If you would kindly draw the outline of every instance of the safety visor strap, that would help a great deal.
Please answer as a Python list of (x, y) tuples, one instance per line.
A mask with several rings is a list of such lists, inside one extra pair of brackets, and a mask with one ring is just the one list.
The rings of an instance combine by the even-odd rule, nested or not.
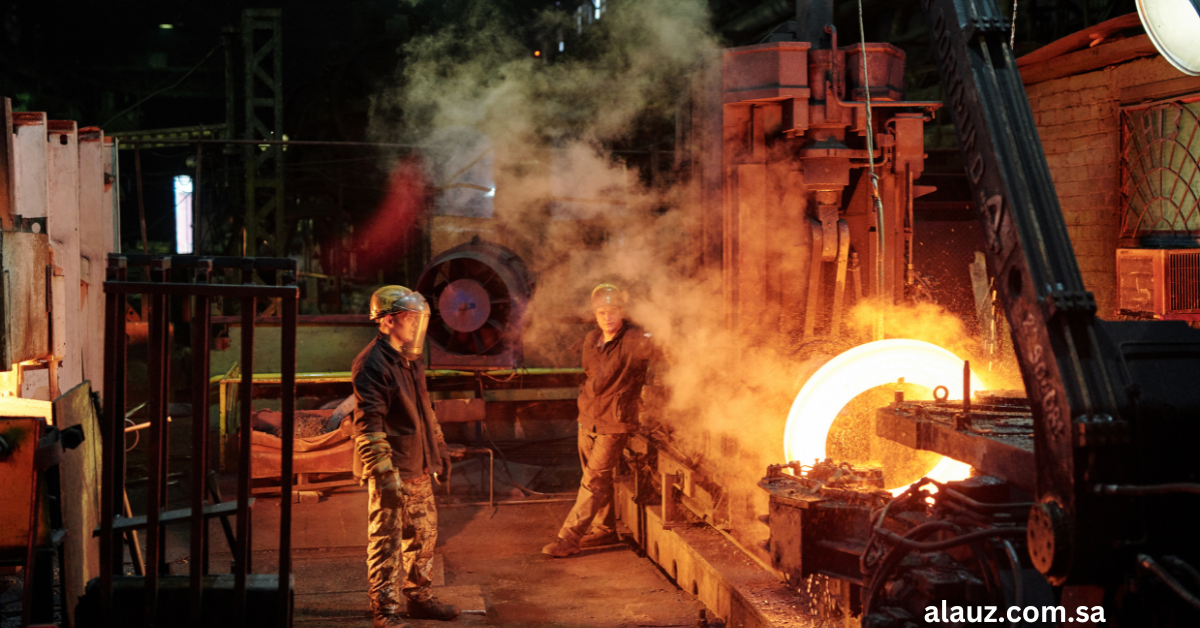
[(424, 312), (403, 307), (399, 305), (393, 305), (392, 307), (380, 314), (380, 318), (403, 312), (408, 312), (420, 315), (428, 315), (428, 312)]

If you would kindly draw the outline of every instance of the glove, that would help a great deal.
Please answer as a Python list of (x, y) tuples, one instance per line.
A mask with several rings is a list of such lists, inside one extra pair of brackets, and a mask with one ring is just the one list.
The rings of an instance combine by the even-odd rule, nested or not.
[(363, 463), (363, 478), (376, 477), (377, 487), (381, 494), (381, 507), (391, 509), (402, 508), (404, 503), (405, 487), (392, 463), (391, 456), (392, 451), (384, 433), (373, 432), (361, 435), (355, 439), (356, 449)]
[(363, 464), (363, 477), (381, 476), (394, 470), (391, 459), (392, 448), (386, 439), (386, 433), (373, 432), (360, 435), (355, 440), (355, 447)]
[(440, 480), (445, 483), (449, 483), (452, 469), (452, 457), (449, 448), (445, 442), (441, 442), (438, 444), (439, 448), (439, 457), (441, 462), (442, 470)]

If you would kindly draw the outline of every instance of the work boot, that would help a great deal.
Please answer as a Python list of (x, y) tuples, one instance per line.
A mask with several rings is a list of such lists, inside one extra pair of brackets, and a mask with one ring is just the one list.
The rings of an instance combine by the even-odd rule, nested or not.
[(424, 601), (418, 601), (410, 599), (407, 602), (407, 613), (410, 619), (429, 619), (446, 621), (454, 619), (459, 615), (459, 609), (455, 606), (451, 604), (446, 604), (438, 602), (435, 598), (432, 597)]
[(547, 545), (542, 548), (542, 553), (558, 558), (566, 557), (578, 553), (581, 547), (577, 544), (562, 538), (558, 537), (555, 541)]
[(582, 537), (579, 544), (581, 548), (585, 548), (602, 546), (616, 544), (621, 540), (615, 531), (604, 531), (595, 529), (590, 531)]
[(412, 628), (410, 624), (405, 621), (399, 616), (392, 614), (374, 614), (373, 628)]

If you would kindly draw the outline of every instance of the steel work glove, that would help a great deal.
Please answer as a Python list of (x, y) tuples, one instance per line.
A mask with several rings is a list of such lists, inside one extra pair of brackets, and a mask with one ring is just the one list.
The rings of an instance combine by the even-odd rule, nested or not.
[(361, 434), (355, 440), (355, 448), (363, 464), (363, 477), (381, 476), (394, 470), (391, 459), (392, 448), (386, 439), (386, 434), (379, 432)]
[(381, 496), (381, 507), (390, 509), (401, 508), (404, 503), (405, 487), (392, 463), (391, 456), (392, 451), (384, 433), (374, 432), (361, 435), (355, 439), (356, 449), (363, 463), (363, 479), (375, 477)]
[(439, 454), (442, 470), (440, 477), (440, 481), (446, 483), (450, 481), (453, 460), (448, 446), (444, 441), (438, 443)]

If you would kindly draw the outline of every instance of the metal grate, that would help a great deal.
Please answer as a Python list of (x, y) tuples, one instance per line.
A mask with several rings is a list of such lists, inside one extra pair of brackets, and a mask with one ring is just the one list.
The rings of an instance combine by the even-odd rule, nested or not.
[(1126, 237), (1153, 235), (1179, 237), (1193, 237), (1200, 232), (1200, 165), (1200, 124), (1196, 121), (1200, 113), (1200, 103), (1174, 101), (1147, 106), (1128, 108), (1122, 111), (1122, 186), (1123, 212), (1121, 222), (1121, 234)]
[(1170, 310), (1175, 312), (1200, 310), (1200, 251), (1172, 251), (1168, 256), (1168, 279), (1170, 286)]

